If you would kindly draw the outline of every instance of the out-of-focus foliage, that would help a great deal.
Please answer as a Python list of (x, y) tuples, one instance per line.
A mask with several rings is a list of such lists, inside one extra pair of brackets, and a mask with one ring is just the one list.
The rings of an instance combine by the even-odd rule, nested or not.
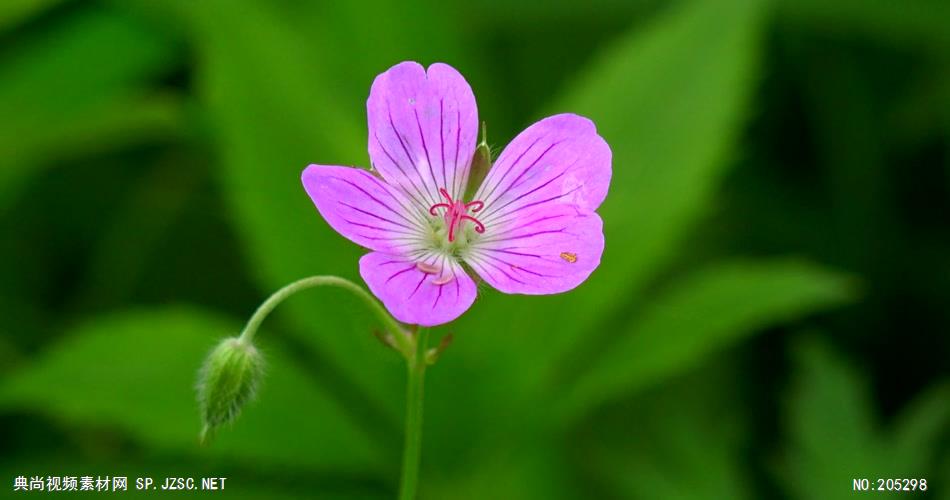
[[(610, 242), (598, 271), (580, 291), (539, 301), (528, 298), (491, 297), (481, 309), (487, 314), (510, 317), (512, 330), (535, 328), (548, 332), (542, 344), (528, 336), (511, 337), (504, 331), (497, 332), (499, 339), (490, 343), (512, 353), (512, 347), (530, 384), (551, 375), (550, 371), (564, 368), (556, 363), (584, 342), (611, 342), (610, 330), (603, 330), (603, 322), (630, 306), (647, 281), (674, 253), (671, 248), (686, 229), (714, 185), (715, 173), (726, 167), (725, 157), (748, 98), (764, 7), (757, 1), (720, 4), (713, 2), (687, 2), (662, 14), (649, 29), (634, 30), (606, 50), (549, 109), (553, 112), (573, 111), (591, 117), (612, 148), (615, 164), (609, 196), (600, 210)], [(710, 43), (710, 32), (719, 32), (725, 26), (730, 26)], [(702, 87), (687, 83), (702, 80)]]
[(387, 498), (394, 494), (401, 438), (404, 366), (371, 335), (375, 324), (354, 299), (325, 291), (307, 292), (283, 305), (259, 335), (268, 370), (257, 400), (203, 449), (194, 386), (201, 360), (219, 339), (233, 334), (267, 292), (312, 273), (356, 278), (359, 250), (325, 225), (300, 187), (299, 174), (308, 163), (366, 165), (365, 99), (374, 76), (400, 60), (451, 63), (469, 79), (495, 151), (534, 120), (559, 111), (592, 117), (614, 153), (612, 188), (602, 208), (607, 245), (602, 265), (582, 287), (558, 297), (506, 296), (486, 289), (468, 315), (434, 333), (456, 338), (427, 378), (422, 498), (834, 498), (850, 495), (855, 477), (927, 478), (934, 498), (950, 495), (950, 395), (947, 391), (950, 270), (950, 64), (947, 2), (717, 0), (553, 2), (296, 2), (288, 0), (75, 2), (17, 0), (0, 6), (0, 312), (0, 466), (9, 487), (18, 475), (226, 476), (235, 498)]
[[(787, 411), (787, 432), (791, 441), (791, 448), (786, 459), (788, 468), (782, 472), (789, 491), (797, 498), (811, 498), (816, 490), (827, 491), (827, 498), (847, 498), (855, 493), (839, 488), (839, 464), (848, 464), (856, 478), (931, 478), (931, 487), (942, 488), (942, 475), (938, 475), (934, 462), (939, 441), (950, 419), (950, 386), (943, 384), (929, 389), (900, 413), (893, 424), (884, 430), (876, 420), (866, 385), (848, 363), (840, 360), (825, 346), (809, 338), (795, 347), (797, 367)], [(809, 485), (798, 480), (802, 477), (810, 477)]]
[[(610, 411), (593, 418), (601, 424), (584, 431), (584, 446), (594, 461), (586, 463), (579, 461), (578, 466), (589, 477), (593, 487), (626, 498), (737, 499), (754, 498), (752, 486), (744, 472), (741, 460), (742, 450), (750, 445), (750, 438), (744, 430), (750, 426), (749, 415), (735, 399), (735, 393), (727, 389), (729, 378), (735, 374), (735, 368), (723, 369), (724, 363), (718, 362), (641, 393), (628, 404), (642, 406), (634, 415), (620, 421), (614, 420), (624, 412)], [(641, 430), (617, 436), (610, 430), (617, 427)]]
[(225, 455), (248, 464), (268, 464), (338, 468), (342, 470), (378, 467), (383, 461), (381, 451), (344, 417), (339, 406), (311, 384), (307, 375), (277, 351), (268, 352), (268, 388), (259, 399), (257, 411), (250, 412), (231, 432), (221, 432), (213, 446), (202, 448), (196, 447), (194, 404), (182, 405), (181, 400), (192, 400), (196, 378), (194, 368), (213, 347), (220, 332), (236, 332), (238, 324), (196, 311), (170, 309), (144, 312), (130, 312), (114, 317), (104, 317), (67, 333), (63, 341), (37, 357), (32, 365), (5, 380), (0, 398), (6, 407), (37, 408), (61, 420), (116, 425), (147, 445), (184, 454), (200, 452)]
[(3, 3), (0, 9), (0, 30), (14, 26), (26, 19), (58, 3), (61, 0), (11, 0)]
[(740, 263), (721, 264), (709, 270), (700, 271), (673, 285), (673, 289), (659, 294), (644, 308), (630, 326), (615, 332), (621, 339), (608, 350), (598, 354), (594, 365), (575, 380), (560, 378), (558, 405), (571, 417), (596, 403), (626, 395), (695, 364), (697, 360), (736, 340), (737, 336), (750, 334), (771, 322), (789, 319), (820, 307), (841, 303), (852, 296), (847, 281), (841, 277), (820, 269), (794, 262), (765, 262), (756, 264)]
[(51, 22), (49, 27), (22, 37), (17, 43), (17, 50), (5, 52), (4, 63), (0, 69), (0, 138), (0, 209), (19, 179), (34, 169), (58, 159), (68, 159), (77, 153), (120, 147), (126, 143), (173, 132), (178, 124), (179, 107), (177, 100), (154, 90), (147, 91), (141, 86), (151, 77), (160, 76), (175, 64), (175, 47), (170, 40), (141, 21), (122, 13), (91, 11)]
[[(215, 173), (235, 217), (235, 228), (247, 246), (252, 272), (264, 289), (275, 289), (290, 281), (311, 274), (335, 274), (359, 280), (354, 263), (360, 251), (322, 226), (309, 198), (300, 196), (300, 168), (315, 161), (344, 164), (362, 162), (365, 154), (365, 111), (358, 101), (344, 107), (321, 53), (333, 50), (330, 45), (315, 45), (308, 41), (307, 32), (281, 23), (280, 14), (266, 2), (181, 2), (181, 12), (191, 24), (201, 60), (206, 61), (196, 74), (198, 98), (206, 102), (209, 124), (216, 133), (213, 146), (221, 162)], [(372, 336), (330, 333), (306, 337), (334, 357), (338, 367), (379, 405), (386, 404), (392, 420), (398, 418), (401, 381), (400, 360), (380, 349)], [(326, 318), (333, 317), (338, 307), (334, 300), (289, 303), (289, 315), (302, 332), (312, 325), (328, 324)], [(345, 331), (367, 331), (373, 324), (361, 322)], [(240, 44), (236, 45), (231, 33), (243, 33)]]

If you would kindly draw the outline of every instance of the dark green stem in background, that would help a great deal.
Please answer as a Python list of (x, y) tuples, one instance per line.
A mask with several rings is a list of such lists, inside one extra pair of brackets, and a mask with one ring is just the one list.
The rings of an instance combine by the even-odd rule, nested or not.
[(416, 334), (415, 343), (415, 348), (412, 355), (407, 358), (408, 377), (407, 384), (405, 444), (403, 458), (399, 500), (414, 500), (416, 495), (421, 451), (424, 396), (424, 380), (427, 363), (428, 328), (420, 328)]

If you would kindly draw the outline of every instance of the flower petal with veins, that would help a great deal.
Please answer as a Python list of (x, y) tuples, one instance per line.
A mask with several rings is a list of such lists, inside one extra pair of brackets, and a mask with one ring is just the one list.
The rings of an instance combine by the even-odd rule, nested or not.
[(517, 211), (542, 205), (571, 204), (580, 210), (595, 211), (606, 197), (611, 175), (611, 152), (605, 141), (597, 134), (594, 124), (588, 119), (572, 114), (560, 114), (543, 119), (524, 130), (502, 151), (474, 197), (486, 204), (481, 216), (485, 225), (508, 218)]
[(387, 182), (402, 189), (425, 209), (440, 200), (439, 187), (445, 187), (453, 198), (460, 198), (464, 191), (470, 163), (474, 153), (478, 129), (478, 115), (474, 96), (470, 87), (463, 77), (451, 66), (435, 63), (427, 69), (414, 62), (405, 62), (396, 65), (377, 77), (373, 83), (367, 105), (369, 128), (369, 153), (373, 164)]
[(456, 261), (443, 256), (431, 255), (419, 260), (378, 252), (372, 252), (360, 258), (360, 272), (373, 294), (380, 298), (396, 319), (405, 323), (426, 326), (434, 326), (452, 321), (466, 311), (476, 299), (476, 285)]
[(465, 261), (487, 282), (494, 288), (505, 293), (539, 295), (565, 292), (578, 286), (599, 266), (604, 247), (604, 241), (601, 218), (594, 212), (579, 212), (572, 206), (562, 204), (551, 207), (545, 207), (525, 212), (502, 227), (496, 227), (490, 236), (475, 243), (465, 256)]
[(403, 195), (366, 171), (350, 167), (311, 165), (302, 173), (302, 181), (307, 192), (324, 218), (335, 230), (355, 243), (373, 250), (397, 253), (408, 253), (423, 248), (427, 231), (427, 222)]

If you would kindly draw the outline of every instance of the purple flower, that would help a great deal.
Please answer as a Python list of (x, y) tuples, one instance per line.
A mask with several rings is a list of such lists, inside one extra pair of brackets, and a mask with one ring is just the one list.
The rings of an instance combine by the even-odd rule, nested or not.
[(604, 247), (602, 221), (595, 211), (606, 196), (611, 175), (611, 151), (590, 120), (570, 113), (545, 118), (524, 130), (504, 149), (471, 200), (464, 200), (478, 133), (477, 107), (471, 87), (454, 68), (437, 62), (427, 69), (414, 62), (402, 62), (375, 78), (367, 103), (370, 159), (379, 176), (362, 169), (337, 166), (310, 165), (304, 170), (301, 181), (319, 211), (337, 232), (372, 251), (360, 259), (360, 272), (369, 287), (398, 321), (430, 327), (454, 320), (474, 303), (477, 288), (465, 265), (490, 285), (504, 293), (547, 294), (566, 292), (583, 282), (599, 264)]

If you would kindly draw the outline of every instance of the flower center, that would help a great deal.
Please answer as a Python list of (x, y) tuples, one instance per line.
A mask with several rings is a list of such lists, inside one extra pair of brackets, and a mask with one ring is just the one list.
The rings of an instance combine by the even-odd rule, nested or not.
[(448, 242), (454, 242), (459, 228), (464, 221), (469, 221), (475, 225), (475, 231), (478, 233), (484, 233), (485, 227), (478, 219), (472, 216), (468, 215), (469, 212), (476, 213), (483, 209), (485, 204), (481, 201), (472, 201), (468, 203), (464, 203), (460, 200), (453, 200), (451, 196), (445, 188), (440, 188), (439, 192), (447, 202), (432, 205), (429, 210), (429, 213), (434, 216), (438, 216), (438, 209), (442, 208), (446, 209), (443, 215), (448, 231)]

